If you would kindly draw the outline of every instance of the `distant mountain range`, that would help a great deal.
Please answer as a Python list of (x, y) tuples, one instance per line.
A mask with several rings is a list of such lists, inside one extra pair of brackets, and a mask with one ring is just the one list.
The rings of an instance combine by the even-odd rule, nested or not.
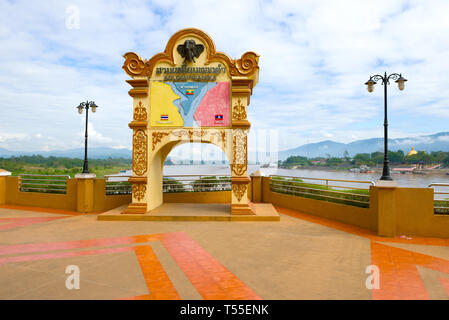
[[(316, 143), (307, 144), (288, 150), (280, 151), (278, 156), (280, 160), (284, 160), (290, 156), (303, 156), (311, 158), (316, 157), (326, 157), (329, 155), (333, 157), (343, 157), (346, 150), (352, 156), (358, 153), (369, 153), (379, 151), (383, 151), (383, 138), (372, 138), (370, 139), (359, 140), (349, 143), (341, 143), (329, 140)], [(437, 134), (414, 137), (394, 139), (389, 139), (389, 149), (393, 151), (402, 150), (407, 153), (413, 146), (416, 150), (429, 152), (436, 151), (449, 151), (449, 132), (435, 133)], [(26, 155), (41, 155), (46, 157), (51, 156), (75, 158), (84, 158), (84, 148), (80, 148), (64, 150), (44, 151), (29, 152), (27, 151), (13, 151), (0, 148), (0, 157), (6, 157)], [(97, 148), (92, 147), (88, 151), (88, 155), (90, 159), (122, 158), (132, 158), (132, 151), (126, 148), (118, 149), (105, 147)]]
[[(346, 150), (351, 157), (358, 153), (370, 153), (378, 151), (383, 152), (384, 142), (383, 138), (370, 138), (372, 139), (357, 140), (346, 144), (328, 140), (316, 143), (305, 144), (297, 148), (280, 151), (278, 156), (280, 160), (284, 160), (290, 156), (303, 156), (311, 158), (316, 157), (325, 157), (329, 156), (336, 157), (343, 157)], [(388, 140), (389, 146), (389, 150), (393, 151), (402, 150), (406, 153), (413, 147), (418, 151), (424, 151), (428, 152), (437, 151), (449, 152), (449, 132), (441, 132), (436, 134), (414, 137), (391, 139)]]
[[(64, 150), (44, 151), (26, 152), (28, 151), (13, 151), (5, 149), (0, 148), (0, 157), (22, 156), (25, 155), (31, 156), (34, 155), (41, 155), (45, 157), (53, 156), (58, 157), (78, 158), (83, 159), (84, 157), (84, 148), (80, 148)], [(119, 149), (104, 147), (99, 148), (88, 148), (88, 157), (91, 159), (105, 159), (110, 157), (113, 158), (132, 158), (132, 151), (125, 148)]]

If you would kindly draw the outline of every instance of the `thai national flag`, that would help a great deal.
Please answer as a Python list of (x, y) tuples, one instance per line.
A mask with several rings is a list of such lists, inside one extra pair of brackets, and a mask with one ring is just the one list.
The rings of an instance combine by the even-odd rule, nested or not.
[(161, 115), (160, 117), (161, 121), (167, 121), (168, 119), (168, 115)]

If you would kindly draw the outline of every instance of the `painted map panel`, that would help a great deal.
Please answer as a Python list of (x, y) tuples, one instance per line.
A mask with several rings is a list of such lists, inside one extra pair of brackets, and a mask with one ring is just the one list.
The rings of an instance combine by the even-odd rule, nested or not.
[(229, 82), (164, 82), (152, 81), (150, 89), (151, 110), (150, 117), (151, 126), (182, 127), (186, 127), (205, 126), (209, 127), (224, 126), (230, 126), (230, 86)]

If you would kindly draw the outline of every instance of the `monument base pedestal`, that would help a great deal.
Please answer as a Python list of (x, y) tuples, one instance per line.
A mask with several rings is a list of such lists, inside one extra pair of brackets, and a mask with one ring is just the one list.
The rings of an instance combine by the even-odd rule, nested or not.
[(249, 205), (255, 214), (231, 214), (231, 205), (223, 203), (164, 203), (159, 207), (144, 214), (123, 214), (128, 205), (121, 206), (104, 213), (98, 215), (96, 219), (106, 221), (199, 221), (276, 221), (280, 221), (280, 216), (271, 203), (250, 203)]
[(132, 203), (121, 213), (124, 214), (146, 214), (147, 212), (147, 204), (145, 203)]
[(231, 207), (231, 214), (234, 215), (255, 215), (255, 213), (253, 209), (249, 204), (232, 204)]

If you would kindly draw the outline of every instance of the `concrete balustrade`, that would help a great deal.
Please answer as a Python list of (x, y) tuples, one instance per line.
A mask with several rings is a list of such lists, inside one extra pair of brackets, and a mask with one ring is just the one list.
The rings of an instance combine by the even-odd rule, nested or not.
[(95, 212), (103, 212), (127, 203), (131, 202), (131, 195), (106, 195), (106, 180), (93, 177), (78, 177), (74, 179), (67, 179), (66, 194), (57, 194), (37, 192), (20, 192), (20, 177), (14, 176), (8, 176), (4, 177), (0, 176), (0, 204), (6, 204), (37, 207), (75, 211), (82, 213)]
[[(248, 198), (255, 203), (270, 203), (274, 205), (293, 209), (304, 213), (329, 219), (356, 226), (376, 232), (379, 236), (392, 237), (400, 235), (449, 238), (449, 215), (434, 215), (434, 190), (430, 188), (403, 188), (392, 186), (370, 186), (370, 203), (369, 208), (364, 208), (274, 192), (270, 190), (270, 177), (265, 177), (258, 173), (251, 176), (248, 193)], [(78, 176), (74, 179), (67, 179), (67, 194), (57, 194), (20, 191), (19, 178), (4, 172), (0, 176), (0, 204), (30, 206), (76, 211), (84, 213), (95, 212), (103, 212), (131, 202), (131, 195), (106, 195), (106, 180), (93, 177), (82, 177)], [(217, 191), (211, 192), (165, 193), (163, 197), (164, 202), (183, 203), (230, 203), (231, 191)]]
[[(280, 206), (300, 211), (304, 213), (329, 219), (364, 228), (376, 232), (379, 236), (392, 237), (401, 235), (431, 237), (449, 238), (449, 215), (434, 215), (434, 188), (406, 188), (391, 186), (380, 187), (376, 186), (370, 186), (370, 203), (369, 208), (363, 208), (336, 203), (271, 192), (270, 187), (270, 177), (262, 177), (262, 202), (268, 202)], [(253, 179), (253, 183), (259, 184)]]

